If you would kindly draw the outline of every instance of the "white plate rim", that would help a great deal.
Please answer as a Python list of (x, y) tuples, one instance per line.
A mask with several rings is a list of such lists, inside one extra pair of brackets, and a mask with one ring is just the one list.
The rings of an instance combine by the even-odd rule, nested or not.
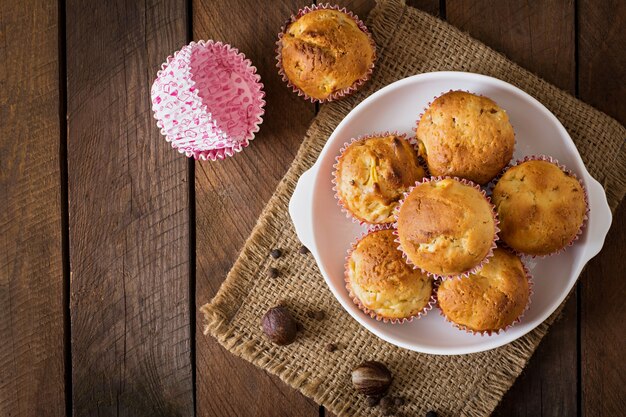
[[(366, 98), (351, 110), (345, 118), (338, 124), (329, 138), (313, 166), (300, 177), (289, 203), (289, 211), (299, 239), (309, 248), (326, 283), (333, 295), (347, 312), (361, 325), (381, 339), (400, 347), (423, 353), (441, 355), (455, 355), (476, 353), (493, 349), (507, 344), (523, 336), (534, 329), (547, 319), (565, 299), (575, 284), (585, 264), (600, 251), (611, 224), (612, 217), (603, 187), (589, 174), (571, 137), (555, 115), (536, 99), (517, 87), (496, 78), (480, 74), (450, 71), (441, 71), (414, 75), (397, 81), (382, 88)], [(362, 314), (354, 313), (349, 304), (338, 292), (345, 291), (344, 287), (339, 288), (334, 284), (320, 259), (317, 247), (311, 212), (314, 201), (313, 190), (319, 180), (327, 181), (318, 175), (321, 162), (326, 158), (339, 131), (364, 106), (395, 89), (416, 81), (425, 81), (451, 77), (463, 80), (490, 83), (520, 96), (541, 111), (559, 130), (563, 137), (569, 140), (573, 154), (582, 170), (576, 174), (585, 182), (590, 204), (594, 208), (590, 212), (589, 223), (594, 223), (593, 233), (594, 239), (585, 246), (584, 260), (570, 275), (567, 290), (562, 292), (543, 313), (538, 319), (533, 320), (531, 325), (524, 332), (513, 335), (508, 332), (500, 333), (497, 338), (484, 337), (485, 343), (467, 348), (431, 348), (402, 342), (382, 333), (368, 322), (369, 317)]]

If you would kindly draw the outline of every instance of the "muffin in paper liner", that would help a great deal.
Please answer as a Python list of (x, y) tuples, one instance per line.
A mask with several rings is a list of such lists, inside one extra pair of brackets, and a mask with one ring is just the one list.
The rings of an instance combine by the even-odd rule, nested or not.
[[(398, 249), (402, 252), (403, 256), (407, 263), (415, 269), (419, 269), (424, 273), (435, 278), (444, 280), (449, 279), (458, 279), (465, 278), (478, 271), (486, 264), (493, 255), (493, 251), (497, 247), (496, 243), (498, 240), (498, 234), (500, 230), (498, 226), (499, 222), (494, 206), (484, 190), (478, 185), (468, 180), (456, 177), (445, 176), (433, 177), (425, 178), (418, 182), (404, 194), (404, 198), (400, 201), (395, 211), (395, 222), (393, 226), (396, 237), (395, 241), (398, 245)], [(459, 182), (463, 184), (474, 188), (483, 196), (488, 203), (492, 213), (494, 225), (494, 236), (489, 251), (480, 263), (469, 269), (458, 274), (444, 275), (431, 272), (424, 269), (414, 264), (409, 258), (402, 246), (398, 232), (398, 216), (401, 208), (409, 194), (417, 187), (424, 184), (432, 182), (438, 182), (446, 179), (451, 179)]]
[(373, 310), (366, 307), (354, 292), (351, 283), (348, 273), (349, 265), (349, 261), (353, 252), (361, 241), (370, 234), (386, 230), (393, 230), (392, 225), (377, 225), (371, 227), (352, 242), (351, 246), (348, 250), (345, 258), (344, 271), (344, 277), (345, 285), (350, 297), (360, 310), (372, 318), (378, 321), (383, 321), (384, 323), (399, 324), (411, 322), (424, 316), (436, 305), (436, 284), (433, 278), (431, 292), (429, 300), (422, 310), (415, 314), (401, 318), (393, 318), (382, 315)]
[(151, 89), (152, 108), (158, 126), (168, 142), (181, 153), (196, 159), (209, 160), (223, 159), (240, 151), (248, 145), (258, 131), (264, 112), (265, 105), (263, 87), (256, 69), (244, 55), (230, 45), (210, 40), (208, 41), (192, 42), (168, 58), (159, 71)]
[[(307, 100), (313, 103), (325, 103), (340, 99), (353, 93), (357, 90), (371, 78), (375, 66), (376, 56), (376, 45), (371, 34), (365, 24), (356, 15), (349, 11), (344, 7), (342, 8), (336, 5), (326, 4), (313, 4), (300, 9), (297, 14), (291, 16), (281, 28), (276, 45), (276, 56), (278, 72), (282, 79), (293, 92)], [(310, 96), (290, 81), (285, 72), (283, 67), (282, 50), (282, 40), (290, 24), (294, 23), (298, 19), (306, 14), (317, 10), (335, 10), (343, 13), (352, 18), (362, 32), (366, 34), (370, 42), (373, 52), (372, 62), (364, 75), (348, 87), (334, 92), (324, 99), (315, 98)]]
[(499, 244), (520, 256), (526, 256), (533, 258), (544, 259), (564, 252), (567, 248), (572, 246), (580, 237), (584, 231), (588, 221), (590, 208), (589, 207), (589, 201), (587, 191), (583, 181), (572, 171), (568, 169), (557, 160), (549, 156), (548, 155), (529, 155), (510, 164), (501, 171), (489, 184), (489, 192), (491, 195), (498, 182), (508, 170), (523, 163), (530, 161), (543, 161), (548, 162), (556, 166), (565, 173), (578, 181), (583, 191), (583, 197), (586, 209), (583, 218), (582, 222), (577, 232), (568, 243), (559, 249), (543, 255), (538, 255), (526, 253), (513, 248), (509, 245), (500, 237)]
[[(515, 320), (503, 328), (499, 329), (478, 331), (457, 323), (449, 319), (444, 313), (437, 300), (437, 305), (440, 315), (449, 323), (454, 327), (465, 332), (473, 335), (488, 336), (497, 335), (505, 332), (516, 324), (520, 323), (527, 311), (529, 310), (532, 299), (534, 293), (533, 288), (533, 277), (520, 255), (517, 254), (509, 249), (510, 248), (503, 247), (503, 249), (513, 254), (519, 258), (523, 268), (528, 284), (528, 291), (529, 289), (528, 299), (525, 307)], [(442, 281), (437, 281), (434, 290), (436, 295)], [(471, 276), (462, 279), (472, 279)]]
[[(333, 164), (332, 181), (332, 189), (335, 198), (341, 210), (347, 218), (351, 219), (352, 221), (361, 225), (376, 225), (393, 224), (393, 220), (385, 223), (375, 223), (361, 217), (348, 208), (346, 204), (341, 197), (339, 193), (339, 183), (338, 172), (340, 160), (348, 148), (355, 143), (367, 140), (368, 139), (381, 137), (394, 136), (406, 141), (415, 149), (417, 155), (416, 141), (412, 138), (407, 138), (407, 135), (394, 131), (387, 131), (383, 132), (377, 132), (356, 137), (351, 139), (343, 144), (338, 154), (335, 158), (335, 163)], [(428, 176), (428, 170), (422, 158), (421, 159), (418, 154), (418, 164), (424, 171), (424, 177)]]
[[(449, 93), (453, 92), (458, 91), (474, 95), (480, 97), (484, 97), (493, 101), (490, 97), (467, 90), (461, 89), (450, 89), (435, 96), (423, 107), (417, 118), (415, 122), (415, 126), (414, 130), (416, 134), (415, 140), (419, 153), (420, 157), (424, 160), (426, 167), (428, 168), (427, 158), (422, 153), (421, 146), (425, 146), (421, 142), (417, 137), (417, 130), (424, 114), (431, 106), (433, 102), (442, 96)], [(509, 119), (509, 123), (513, 130), (513, 154), (515, 149), (517, 145), (517, 139), (514, 126)], [(480, 185), (487, 187), (500, 173), (493, 178), (489, 181), (481, 184)], [(510, 160), (504, 167), (505, 168), (510, 165)], [(430, 169), (427, 169), (431, 176), (433, 174), (430, 173)], [(505, 112), (507, 111), (503, 109)]]

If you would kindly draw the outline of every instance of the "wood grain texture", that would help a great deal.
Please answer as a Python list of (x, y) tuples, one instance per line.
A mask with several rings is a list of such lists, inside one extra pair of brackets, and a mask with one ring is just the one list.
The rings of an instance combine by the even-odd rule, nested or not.
[(578, 5), (578, 26), (577, 30), (578, 42), (578, 77), (579, 97), (583, 100), (612, 116), (622, 123), (626, 123), (626, 106), (624, 102), (626, 94), (626, 2), (619, 0), (604, 1), (600, 0), (579, 0)]
[[(503, 53), (516, 62), (559, 87), (573, 94), (576, 86), (575, 57), (575, 16), (574, 3), (569, 0), (550, 0), (539, 2), (528, 2), (520, 0), (503, 2), (486, 0), (476, 1), (454, 1), (446, 1), (446, 13), (448, 21), (486, 44)], [(522, 375), (504, 397), (494, 414), (500, 416), (568, 416), (577, 414), (577, 311), (576, 298), (574, 294), (567, 302), (560, 320), (555, 323), (536, 351)]]
[[(267, 105), (261, 130), (249, 148), (232, 158), (220, 162), (196, 163), (196, 206), (197, 240), (196, 305), (202, 305), (212, 297), (220, 286), (261, 211), (287, 169), (314, 114), (315, 106), (303, 100), (289, 90), (279, 77), (275, 65), (275, 43), (279, 29), (291, 14), (311, 2), (297, 1), (274, 2), (271, 7), (260, 7), (260, 3), (249, 0), (225, 1), (193, 0), (193, 38), (221, 40), (235, 46), (249, 58), (257, 68), (265, 87)], [(202, 334), (203, 316), (197, 314), (197, 416), (226, 416), (243, 415), (266, 416), (318, 416), (319, 406), (272, 376), (227, 352), (213, 339)]]
[[(581, 342), (581, 413), (586, 416), (612, 416), (623, 415), (626, 402), (626, 372), (624, 368), (623, 353), (626, 342), (626, 311), (623, 300), (626, 289), (624, 274), (626, 270), (626, 260), (623, 254), (626, 240), (626, 204), (622, 203), (613, 217), (613, 223), (602, 252), (591, 261), (582, 277), (580, 316)], [(622, 123), (626, 123), (626, 34), (626, 4), (622, 1), (597, 1), (583, 0), (578, 3), (578, 32), (579, 92), (580, 98), (616, 118)]]
[(160, 65), (171, 52), (187, 42), (187, 13), (185, 0), (87, 2), (68, 0), (67, 6), (68, 159), (70, 226), (72, 359), (74, 416), (112, 415), (131, 416), (190, 416), (194, 415), (191, 352), (189, 281), (190, 277), (188, 162), (170, 147), (158, 132), (150, 107), (150, 87)]
[(63, 282), (61, 216), (60, 130), (58, 8), (56, 1), (0, 2), (0, 142), (0, 308), (0, 416), (65, 416)]

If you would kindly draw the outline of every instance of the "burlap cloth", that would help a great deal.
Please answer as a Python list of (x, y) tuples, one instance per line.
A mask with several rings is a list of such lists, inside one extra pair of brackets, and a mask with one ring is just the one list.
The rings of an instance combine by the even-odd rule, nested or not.
[[(380, 2), (370, 14), (368, 23), (378, 46), (379, 57), (373, 79), (357, 94), (347, 99), (324, 105), (312, 124), (293, 163), (267, 205), (235, 264), (215, 298), (201, 308), (206, 318), (206, 333), (212, 335), (229, 351), (280, 377), (284, 381), (340, 416), (380, 416), (380, 407), (370, 409), (350, 385), (351, 369), (363, 360), (375, 359), (386, 363), (394, 374), (393, 393), (405, 397), (408, 403), (399, 410), (406, 415), (424, 415), (427, 410), (437, 410), (440, 416), (480, 416), (490, 414), (524, 367), (561, 309), (529, 334), (503, 347), (482, 353), (459, 356), (431, 356), (398, 348), (377, 338), (362, 327), (344, 311), (328, 289), (311, 255), (298, 254), (300, 245), (288, 214), (288, 202), (300, 175), (314, 163), (327, 139), (337, 125), (354, 106), (375, 91), (399, 79), (418, 73), (442, 70), (455, 70), (485, 74), (507, 81), (534, 96), (551, 110), (564, 125), (575, 142), (590, 173), (604, 185), (612, 211), (616, 208), (624, 195), (626, 187), (625, 129), (619, 123), (521, 68), (496, 52), (444, 22), (395, 0)], [(273, 346), (261, 333), (260, 320), (264, 313), (283, 299), (305, 329), (294, 344), (284, 347)], [(306, 316), (307, 310), (322, 307), (328, 316), (321, 322)], [(270, 279), (265, 274), (270, 265), (280, 267), (281, 278)], [(284, 255), (278, 260), (272, 260), (268, 253), (275, 247), (283, 248)], [(328, 343), (339, 344), (340, 350), (330, 353), (324, 349)]]

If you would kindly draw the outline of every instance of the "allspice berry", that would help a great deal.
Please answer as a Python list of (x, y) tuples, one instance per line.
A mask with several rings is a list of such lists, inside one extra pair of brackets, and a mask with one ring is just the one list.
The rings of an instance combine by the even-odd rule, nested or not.
[(392, 375), (388, 368), (382, 363), (375, 361), (366, 361), (361, 364), (352, 371), (352, 383), (355, 388), (366, 396), (381, 396), (386, 393), (392, 381)]
[(268, 310), (262, 319), (262, 327), (265, 334), (274, 344), (281, 345), (286, 345), (290, 344), (295, 340), (297, 333), (297, 323), (287, 308), (279, 305)]

